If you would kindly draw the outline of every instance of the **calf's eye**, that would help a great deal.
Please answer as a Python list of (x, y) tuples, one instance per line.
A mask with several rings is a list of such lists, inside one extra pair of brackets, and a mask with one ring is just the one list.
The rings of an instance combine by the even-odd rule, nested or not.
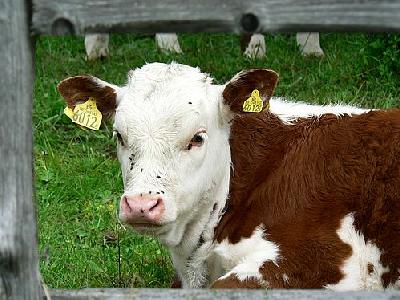
[(202, 144), (204, 142), (204, 138), (199, 134), (195, 134), (197, 135), (194, 135), (193, 139), (192, 137), (191, 143), (198, 144)]
[(204, 144), (205, 136), (204, 138), (205, 131), (203, 131), (195, 134), (188, 144), (186, 149), (189, 150), (190, 150), (194, 147), (199, 147), (203, 145)]

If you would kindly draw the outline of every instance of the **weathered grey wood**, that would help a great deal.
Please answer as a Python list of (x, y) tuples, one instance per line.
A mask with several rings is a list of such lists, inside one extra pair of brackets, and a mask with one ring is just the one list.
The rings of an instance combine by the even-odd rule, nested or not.
[[(167, 0), (163, 1), (155, 0), (115, 0), (111, 1), (97, 0), (34, 0), (33, 27), (34, 33), (45, 34), (65, 34), (72, 33), (81, 34), (95, 32), (128, 31), (145, 33), (168, 32), (208, 32), (221, 31), (238, 32), (243, 30), (243, 25), (249, 32), (293, 31), (400, 31), (400, 1), (390, 0), (248, 0)], [(244, 14), (253, 13), (259, 21), (251, 17), (242, 20)]]
[(0, 268), (0, 299), (41, 299), (40, 283), (38, 277), (38, 264), (35, 209), (33, 205), (32, 180), (32, 92), (33, 79), (32, 58), (32, 48), (29, 31), (30, 5), (26, 0), (0, 0), (0, 109)]
[(101, 289), (83, 289), (81, 290), (51, 290), (50, 293), (52, 300), (112, 300), (116, 299), (121, 300), (125, 299), (144, 300), (195, 299), (201, 300), (210, 299), (228, 300), (229, 299), (244, 299), (248, 300), (259, 299), (296, 300), (303, 299), (311, 300), (318, 299), (322, 299), (331, 300), (336, 299), (340, 300), (377, 299), (400, 299), (400, 291), (391, 290), (383, 292), (353, 292), (339, 293), (323, 290), (216, 290), (198, 289), (194, 290), (186, 289)]
[[(145, 33), (165, 32), (232, 31), (268, 32), (273, 31), (356, 31), (400, 31), (400, 2), (391, 0), (250, 0), (246, 1), (240, 0), (187, 0), (139, 0), (135, 1), (123, 0), (106, 1), (102, 0), (34, 0), (33, 31), (38, 34), (80, 34), (94, 32), (129, 31)], [(29, 3), (23, 0), (0, 0), (0, 22), (2, 30), (0, 37), (0, 159), (0, 298), (23, 299), (42, 299), (38, 276), (38, 267), (35, 218), (35, 211), (32, 200), (32, 136), (31, 113), (32, 77), (31, 48), (28, 32)], [(52, 299), (174, 299), (179, 298), (202, 299), (258, 299), (262, 298), (279, 299), (386, 299), (400, 298), (400, 291), (346, 293), (342, 294), (325, 291), (297, 291), (197, 290), (121, 289), (89, 289), (85, 290), (51, 290)]]

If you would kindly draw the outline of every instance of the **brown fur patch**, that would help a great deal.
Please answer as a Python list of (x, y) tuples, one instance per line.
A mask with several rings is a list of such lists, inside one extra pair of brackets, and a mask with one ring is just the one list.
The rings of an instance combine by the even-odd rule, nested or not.
[(367, 267), (369, 276), (371, 273), (373, 273), (374, 269), (374, 267), (372, 263), (368, 263)]
[[(233, 166), (227, 209), (215, 231), (215, 237), (218, 242), (227, 239), (232, 243), (237, 243), (243, 237), (250, 237), (257, 225), (264, 224), (269, 241), (278, 245), (280, 250), (279, 267), (266, 261), (260, 269), (265, 281), (273, 288), (321, 288), (328, 284), (334, 284), (344, 278), (340, 268), (352, 252), (351, 247), (340, 240), (336, 232), (342, 219), (349, 213), (354, 213), (356, 229), (363, 233), (366, 239), (374, 243), (382, 251), (381, 262), (391, 270), (381, 276), (385, 286), (398, 280), (400, 265), (400, 222), (400, 116), (400, 110), (386, 111), (375, 111), (352, 117), (327, 114), (319, 118), (303, 119), (292, 125), (285, 125), (275, 116), (269, 113), (261, 114), (243, 114), (236, 117), (233, 122), (230, 141)], [(287, 274), (289, 280), (286, 285), (282, 275)]]
[(211, 288), (220, 289), (227, 289), (238, 288), (253, 289), (266, 288), (261, 285), (259, 281), (253, 278), (250, 278), (243, 281), (239, 280), (239, 279), (236, 275), (232, 274), (231, 275), (224, 279), (220, 279), (215, 281), (212, 285)]
[(260, 93), (260, 96), (263, 102), (265, 108), (273, 94), (278, 81), (278, 75), (275, 71), (266, 69), (254, 69), (248, 71), (242, 72), (236, 75), (226, 86), (223, 92), (224, 104), (228, 105), (233, 113), (243, 113), (243, 104), (250, 96), (253, 90), (258, 89)]
[(95, 78), (91, 76), (77, 76), (75, 77), (71, 77), (61, 81), (57, 87), (59, 92), (63, 97), (67, 103), (69, 107), (73, 109), (78, 103), (87, 101), (88, 97), (93, 97), (96, 101), (97, 106), (100, 112), (105, 116), (109, 116), (113, 114), (116, 108), (116, 92), (112, 87), (108, 86), (101, 86), (97, 83)]

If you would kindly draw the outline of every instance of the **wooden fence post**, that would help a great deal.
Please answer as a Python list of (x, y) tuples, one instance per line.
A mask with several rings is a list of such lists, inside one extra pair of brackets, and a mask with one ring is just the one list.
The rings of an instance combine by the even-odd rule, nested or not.
[(0, 299), (42, 299), (39, 276), (38, 265), (36, 222), (36, 212), (33, 204), (32, 143), (32, 99), (33, 77), (32, 47), (30, 34), (31, 6), (30, 1), (22, 0), (0, 0), (0, 22), (1, 26), (0, 39)]

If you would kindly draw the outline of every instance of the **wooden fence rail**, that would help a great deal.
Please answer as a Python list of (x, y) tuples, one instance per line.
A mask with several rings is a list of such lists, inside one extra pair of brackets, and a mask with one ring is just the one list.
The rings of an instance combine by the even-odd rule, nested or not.
[(124, 289), (84, 289), (80, 290), (50, 290), (52, 300), (133, 300), (161, 300), (180, 299), (203, 300), (213, 299), (224, 300), (236, 299), (251, 300), (259, 299), (280, 300), (313, 300), (320, 299), (331, 300), (335, 299), (346, 300), (388, 300), (399, 299), (400, 295), (400, 291), (372, 292), (363, 291), (361, 292), (349, 292), (341, 293), (324, 290), (218, 290), (196, 289)]
[(165, 32), (213, 32), (217, 31), (234, 32), (246, 31), (250, 32), (291, 31), (351, 31), (398, 31), (400, 27), (400, 1), (386, 0), (240, 0), (188, 0), (142, 0), (138, 1), (126, 0), (115, 0), (111, 1), (97, 0), (34, 0), (33, 23), (33, 31), (38, 34), (62, 34), (96, 32), (125, 31), (146, 33)]
[[(32, 148), (32, 98), (33, 72), (31, 34), (82, 34), (92, 32), (128, 31), (145, 33), (152, 32), (213, 32), (218, 31), (237, 32), (308, 31), (400, 31), (400, 1), (388, 0), (203, 0), (85, 0), (0, 0), (0, 22), (1, 26), (0, 41), (0, 134), (0, 299), (43, 299), (39, 278), (35, 207), (33, 199)], [(169, 299), (179, 297), (195, 299), (206, 299), (218, 297), (222, 299), (235, 299), (240, 298), (253, 299), (263, 297), (285, 299), (341, 298), (348, 299), (357, 299), (361, 297), (387, 299), (400, 296), (400, 292), (392, 291), (381, 293), (357, 293), (335, 294), (324, 291), (236, 291), (186, 290), (118, 290), (90, 290), (70, 291), (51, 290), (52, 299)]]

